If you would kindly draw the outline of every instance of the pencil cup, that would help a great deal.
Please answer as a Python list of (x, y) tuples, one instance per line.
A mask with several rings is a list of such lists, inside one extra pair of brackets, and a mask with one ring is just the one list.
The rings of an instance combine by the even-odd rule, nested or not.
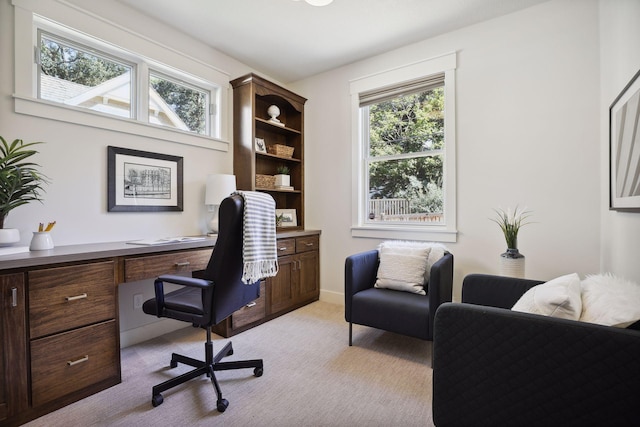
[(33, 236), (30, 245), (29, 249), (32, 251), (44, 250), (53, 249), (54, 247), (53, 241), (49, 232), (41, 231), (43, 232), (33, 232)]

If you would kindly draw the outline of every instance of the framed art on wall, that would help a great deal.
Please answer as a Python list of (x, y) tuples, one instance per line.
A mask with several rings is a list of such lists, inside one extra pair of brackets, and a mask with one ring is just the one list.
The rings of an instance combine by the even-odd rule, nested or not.
[(640, 84), (640, 70), (632, 79), (613, 102), (609, 109), (610, 175), (610, 210), (640, 211)]
[(279, 223), (279, 227), (297, 227), (297, 216), (296, 209), (276, 209), (275, 215), (276, 213), (277, 222)]
[(108, 151), (108, 212), (148, 212), (171, 211), (183, 211), (183, 158), (169, 155), (109, 146)]

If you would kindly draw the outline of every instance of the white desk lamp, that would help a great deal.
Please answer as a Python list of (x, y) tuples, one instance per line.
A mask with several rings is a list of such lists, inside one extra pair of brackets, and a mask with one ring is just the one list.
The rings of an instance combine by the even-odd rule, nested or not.
[(208, 211), (214, 213), (209, 224), (210, 234), (215, 235), (218, 233), (218, 224), (219, 220), (218, 215), (218, 210), (219, 206), (224, 199), (236, 191), (236, 179), (234, 175), (218, 174), (212, 174), (207, 176), (206, 182), (205, 203), (208, 207)]

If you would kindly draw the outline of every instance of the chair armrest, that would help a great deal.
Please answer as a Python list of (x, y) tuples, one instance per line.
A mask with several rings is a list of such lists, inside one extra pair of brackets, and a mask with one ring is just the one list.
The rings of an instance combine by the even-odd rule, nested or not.
[(211, 286), (214, 282), (207, 280), (203, 279), (184, 276), (172, 275), (161, 275), (155, 280), (157, 281), (166, 282), (179, 285), (186, 286), (202, 288), (207, 288)]
[(379, 261), (378, 250), (371, 250), (352, 255), (346, 258), (345, 265), (345, 316), (347, 321), (350, 321), (351, 315), (351, 297), (358, 292), (373, 287), (376, 280)]
[(465, 425), (629, 425), (637, 423), (640, 416), (637, 403), (640, 398), (640, 364), (637, 359), (640, 349), (640, 332), (489, 307), (461, 303), (445, 303), (438, 309), (435, 321), (433, 356), (433, 420), (438, 427)]
[(156, 309), (156, 315), (160, 318), (165, 306), (164, 291), (164, 284), (165, 282), (174, 284), (202, 289), (203, 306), (204, 306), (204, 302), (210, 292), (213, 282), (208, 280), (183, 276), (173, 275), (160, 275), (154, 282), (154, 286)]
[(433, 338), (433, 331), (435, 315), (437, 308), (443, 303), (452, 301), (453, 275), (453, 264), (454, 258), (451, 253), (446, 252), (442, 258), (432, 265), (429, 275), (428, 292), (429, 304), (430, 308), (429, 315), (429, 337)]
[(541, 281), (500, 276), (480, 274), (466, 275), (463, 281), (462, 290), (462, 302), (466, 303), (510, 309), (526, 291), (536, 285), (537, 285), (545, 282)]

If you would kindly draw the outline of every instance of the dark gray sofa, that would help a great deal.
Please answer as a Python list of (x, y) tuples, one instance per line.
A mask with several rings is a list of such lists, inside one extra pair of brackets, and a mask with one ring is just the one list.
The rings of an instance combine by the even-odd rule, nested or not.
[(430, 268), (427, 295), (422, 295), (388, 289), (374, 288), (379, 264), (378, 249), (347, 256), (345, 263), (345, 319), (349, 324), (349, 345), (352, 345), (352, 324), (359, 324), (425, 340), (432, 340), (433, 334), (433, 321), (436, 309), (443, 303), (452, 300), (453, 266), (453, 255), (448, 252)]
[(614, 426), (640, 425), (640, 331), (636, 330), (638, 323), (623, 329), (511, 311), (511, 307), (527, 289), (543, 282), (486, 275), (469, 275), (463, 280), (462, 303), (445, 303), (437, 310), (434, 328), (433, 417), (436, 427), (459, 426)]

